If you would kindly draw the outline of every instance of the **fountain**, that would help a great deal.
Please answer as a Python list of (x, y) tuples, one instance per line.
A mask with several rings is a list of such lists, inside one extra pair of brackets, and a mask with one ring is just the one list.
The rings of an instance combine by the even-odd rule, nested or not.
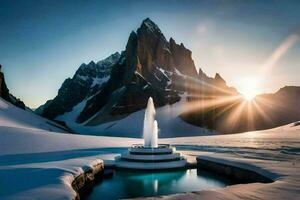
[(144, 147), (147, 148), (157, 148), (158, 146), (158, 141), (157, 143), (158, 137), (158, 127), (157, 122), (155, 119), (155, 110), (153, 101), (151, 97), (148, 100), (147, 107), (145, 111), (144, 122), (143, 133), (144, 143)]
[(149, 170), (162, 169), (181, 168), (185, 167), (187, 163), (185, 157), (178, 153), (177, 153), (175, 148), (167, 144), (158, 144), (158, 123), (155, 119), (155, 109), (152, 97), (148, 99), (147, 107), (145, 111), (143, 133), (144, 144), (136, 144), (128, 148), (128, 152), (123, 153), (119, 156), (115, 157), (115, 163), (117, 168), (138, 169)]

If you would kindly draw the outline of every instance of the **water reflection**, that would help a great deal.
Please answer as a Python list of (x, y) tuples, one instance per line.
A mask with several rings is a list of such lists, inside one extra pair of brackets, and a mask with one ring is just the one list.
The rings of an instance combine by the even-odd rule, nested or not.
[(102, 183), (96, 185), (91, 194), (87, 198), (88, 200), (105, 199), (118, 199), (122, 198), (143, 197), (147, 197), (171, 194), (184, 192), (197, 191), (217, 188), (224, 187), (228, 185), (233, 184), (228, 180), (223, 178), (204, 171), (202, 171), (195, 169), (188, 169), (190, 170), (175, 171), (153, 172), (141, 172), (119, 171), (115, 171), (113, 177), (109, 179), (105, 179)]

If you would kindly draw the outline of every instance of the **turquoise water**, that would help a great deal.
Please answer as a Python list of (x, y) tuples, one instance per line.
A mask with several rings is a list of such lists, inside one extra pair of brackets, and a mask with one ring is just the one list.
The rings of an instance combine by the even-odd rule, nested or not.
[(221, 188), (233, 184), (230, 180), (224, 178), (207, 172), (195, 169), (190, 169), (186, 170), (176, 171), (152, 172), (143, 172), (121, 171), (115, 171), (112, 177), (104, 179), (99, 184), (95, 185), (92, 191), (85, 199), (92, 200), (98, 200), (100, 199), (109, 200), (126, 198), (141, 197), (150, 197), (185, 192), (198, 191), (210, 189)]

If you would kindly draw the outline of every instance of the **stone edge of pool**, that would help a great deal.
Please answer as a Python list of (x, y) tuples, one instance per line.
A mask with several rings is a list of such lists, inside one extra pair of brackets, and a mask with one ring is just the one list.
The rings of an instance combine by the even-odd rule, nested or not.
[[(193, 167), (202, 169), (222, 175), (231, 178), (235, 179), (244, 183), (252, 183), (256, 182), (263, 183), (271, 183), (277, 180), (281, 175), (277, 174), (265, 169), (261, 168), (256, 165), (245, 162), (226, 159), (216, 158), (209, 156), (196, 156), (196, 163), (188, 163), (186, 168), (191, 168)], [(104, 169), (105, 165), (102, 160), (92, 166), (87, 170), (75, 177), (71, 183), (72, 188), (76, 192), (76, 196), (72, 199), (76, 200), (80, 200), (82, 194), (86, 193), (87, 187), (93, 185), (98, 178), (103, 178), (104, 174)], [(106, 166), (109, 169), (113, 169), (115, 168), (114, 164)]]
[(197, 168), (203, 169), (212, 172), (237, 180), (242, 183), (253, 183), (257, 182), (262, 183), (271, 183), (277, 180), (281, 175), (262, 168), (256, 165), (246, 162), (240, 161), (242, 160), (237, 161), (233, 160), (218, 158), (220, 157), (216, 158), (209, 156), (198, 156), (196, 157), (197, 163)]
[(85, 170), (80, 174), (75, 177), (74, 178), (71, 182), (71, 186), (73, 190), (74, 190), (76, 194), (73, 198), (73, 200), (79, 200), (81, 199), (80, 196), (81, 193), (85, 193), (88, 186), (93, 184), (95, 181), (96, 180), (102, 177), (104, 173), (104, 164), (103, 160), (98, 159), (98, 162), (92, 165), (89, 169)]

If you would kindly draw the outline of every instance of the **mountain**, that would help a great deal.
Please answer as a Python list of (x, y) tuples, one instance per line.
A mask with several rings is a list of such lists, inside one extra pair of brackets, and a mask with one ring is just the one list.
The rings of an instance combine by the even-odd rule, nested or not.
[(72, 108), (84, 99), (98, 92), (100, 87), (108, 80), (110, 76), (111, 68), (120, 58), (120, 53), (116, 52), (105, 59), (96, 63), (93, 61), (87, 64), (82, 64), (78, 69), (72, 78), (67, 78), (63, 83), (61, 87), (58, 92), (57, 96), (52, 100), (47, 101), (45, 104), (36, 109), (36, 113), (44, 116), (50, 119), (54, 119), (58, 116), (64, 113), (72, 110)]
[(19, 99), (15, 97), (11, 94), (10, 95), (9, 89), (8, 89), (5, 81), (4, 74), (1, 70), (2, 70), (2, 66), (0, 64), (0, 97), (1, 97), (5, 100), (11, 103), (20, 108), (25, 109), (25, 104)]
[(152, 96), (156, 105), (161, 106), (177, 102), (180, 98), (178, 94), (175, 90), (180, 88), (174, 88), (172, 79), (176, 76), (184, 78), (182, 74), (196, 78), (198, 74), (191, 56), (191, 52), (182, 45), (177, 45), (173, 39), (168, 42), (156, 24), (147, 18), (142, 23), (137, 32), (131, 32), (125, 50), (121, 56), (120, 61), (113, 67), (110, 79), (97, 95), (88, 100), (85, 107), (78, 118), (78, 122), (84, 122), (89, 119), (88, 124), (94, 125), (104, 121), (104, 118), (111, 118), (115, 114), (122, 115), (131, 113), (145, 107), (149, 97)]
[[(252, 101), (246, 101), (241, 97), (237, 96), (234, 98), (229, 99), (218, 104), (214, 104), (203, 108), (195, 109), (183, 112), (180, 116), (186, 122), (194, 125), (216, 130), (216, 131), (224, 133), (233, 133), (267, 129), (272, 128), (294, 122), (300, 120), (300, 87), (294, 86), (285, 86), (273, 94), (264, 94), (256, 96)], [(200, 100), (197, 104), (201, 104)]]
[[(208, 77), (200, 68), (198, 73), (192, 57), (192, 52), (182, 44), (177, 44), (173, 38), (167, 40), (159, 28), (154, 22), (147, 18), (142, 23), (136, 32), (132, 31), (127, 42), (125, 50), (120, 54), (114, 54), (100, 62), (96, 63), (92, 62), (87, 65), (84, 64), (79, 67), (72, 79), (66, 79), (59, 90), (57, 96), (40, 107), (36, 112), (50, 119), (54, 119), (65, 122), (74, 129), (80, 124), (87, 127), (97, 126), (97, 125), (122, 119), (135, 112), (145, 108), (149, 97), (153, 98), (154, 102), (157, 107), (174, 104), (182, 99), (183, 94), (187, 93), (191, 96), (195, 96), (204, 85), (207, 90), (211, 90), (218, 94), (236, 93), (235, 89), (227, 87), (226, 83), (218, 73), (215, 78)], [(213, 88), (222, 88), (217, 90)]]

